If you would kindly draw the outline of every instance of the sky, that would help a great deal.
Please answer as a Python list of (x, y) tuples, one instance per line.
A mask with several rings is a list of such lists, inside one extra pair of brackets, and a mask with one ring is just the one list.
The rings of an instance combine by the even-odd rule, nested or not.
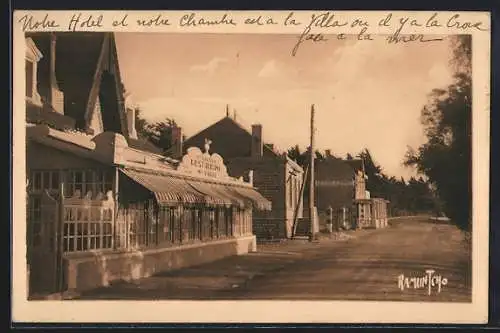
[(304, 149), (309, 145), (311, 104), (315, 104), (315, 147), (321, 151), (329, 148), (334, 155), (345, 157), (346, 153), (356, 154), (365, 148), (369, 149), (374, 159), (388, 176), (409, 178), (417, 173), (401, 164), (408, 146), (417, 147), (425, 141), (419, 115), (432, 89), (445, 87), (450, 83), (452, 74), (448, 64), (451, 56), (450, 44), (447, 40), (425, 43), (387, 44), (382, 36), (376, 36), (374, 41), (357, 41), (353, 38), (338, 40), (333, 36), (326, 36), (329, 41), (318, 43), (307, 42), (301, 45), (294, 57), (291, 52), (299, 36), (280, 34), (205, 34), (115, 33), (122, 80), (134, 103), (140, 107), (143, 117), (150, 121), (157, 121), (169, 117), (175, 119), (187, 138), (224, 117), (228, 104), (231, 112), (236, 112), (236, 120), (248, 128), (254, 123), (262, 124), (264, 142), (273, 144), (282, 151), (297, 144)]

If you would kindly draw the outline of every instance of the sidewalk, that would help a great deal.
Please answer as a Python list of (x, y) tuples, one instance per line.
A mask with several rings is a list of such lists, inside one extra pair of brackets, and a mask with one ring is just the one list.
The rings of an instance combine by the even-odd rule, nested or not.
[(240, 288), (256, 277), (280, 270), (287, 266), (316, 253), (322, 251), (322, 249), (352, 238), (360, 236), (371, 230), (360, 230), (337, 233), (330, 235), (321, 235), (318, 242), (309, 242), (305, 240), (292, 240), (276, 243), (258, 244), (257, 251), (245, 255), (228, 257), (214, 262), (178, 270), (161, 273), (154, 276), (129, 282), (123, 281), (114, 283), (110, 286), (88, 291), (72, 299), (166, 299), (170, 298), (181, 299), (203, 299), (220, 298), (224, 291), (229, 291), (234, 288)]

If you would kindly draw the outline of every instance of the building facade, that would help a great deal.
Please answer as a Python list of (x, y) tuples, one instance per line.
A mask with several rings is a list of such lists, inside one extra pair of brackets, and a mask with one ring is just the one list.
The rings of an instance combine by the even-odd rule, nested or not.
[[(28, 280), (30, 294), (89, 289), (105, 285), (116, 280), (129, 280), (152, 275), (157, 272), (210, 261), (255, 250), (256, 240), (252, 230), (252, 218), (254, 211), (271, 209), (271, 203), (256, 191), (251, 181), (230, 177), (221, 155), (211, 152), (209, 143), (201, 149), (193, 147), (178, 159), (167, 158), (147, 149), (147, 145), (134, 137), (134, 121), (129, 121), (130, 109), (125, 105), (124, 90), (121, 83), (113, 35), (97, 33), (67, 34), (39, 34), (27, 36), (26, 110), (27, 246)], [(85, 56), (76, 54), (79, 48)]]
[(332, 156), (328, 150), (325, 158), (317, 160), (315, 168), (316, 174), (315, 188), (316, 192), (316, 205), (318, 209), (319, 220), (322, 229), (326, 229), (326, 223), (332, 223), (335, 229), (350, 229), (376, 227), (385, 226), (387, 221), (387, 201), (379, 198), (370, 198), (370, 192), (366, 189), (367, 176), (364, 169), (363, 161), (359, 159), (345, 160)]
[[(263, 141), (263, 127), (259, 124), (251, 125), (251, 130), (244, 127), (235, 118), (228, 113), (225, 117), (184, 141), (185, 146), (203, 147), (205, 140), (210, 140), (214, 148), (226, 161), (229, 174), (235, 177), (245, 177), (251, 171), (254, 185), (261, 194), (272, 203), (273, 209), (267, 212), (256, 212), (253, 216), (253, 230), (258, 239), (284, 239), (292, 237), (294, 221), (302, 217), (303, 211), (302, 189), (304, 182), (304, 170), (294, 161), (285, 154), (277, 154), (270, 145), (265, 145)], [(173, 153), (180, 148), (172, 148)], [(177, 137), (174, 142), (180, 142)]]

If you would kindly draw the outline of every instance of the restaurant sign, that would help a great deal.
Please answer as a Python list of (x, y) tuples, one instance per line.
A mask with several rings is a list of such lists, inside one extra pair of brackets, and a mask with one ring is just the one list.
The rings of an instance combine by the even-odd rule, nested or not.
[(198, 147), (192, 147), (187, 149), (187, 153), (183, 156), (182, 160), (177, 169), (177, 170), (190, 175), (215, 178), (228, 178), (227, 168), (225, 165), (221, 156), (217, 154), (210, 154), (206, 146), (205, 152), (202, 152)]

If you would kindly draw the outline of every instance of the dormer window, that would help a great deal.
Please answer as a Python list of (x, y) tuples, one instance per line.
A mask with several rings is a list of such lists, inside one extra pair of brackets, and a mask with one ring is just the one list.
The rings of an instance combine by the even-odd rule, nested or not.
[(41, 98), (37, 90), (37, 65), (39, 61), (43, 56), (36, 46), (31, 38), (26, 38), (25, 70), (26, 72), (26, 98), (27, 102), (40, 106), (42, 106)]

